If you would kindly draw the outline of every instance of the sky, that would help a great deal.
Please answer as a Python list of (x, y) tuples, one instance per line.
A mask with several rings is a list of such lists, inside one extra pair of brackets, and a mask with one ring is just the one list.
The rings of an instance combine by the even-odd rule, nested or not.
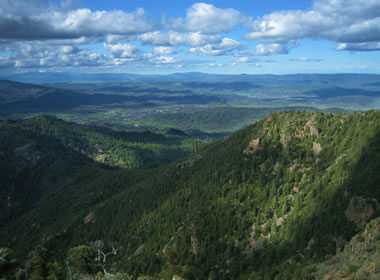
[(380, 73), (380, 0), (249, 0), (217, 0), (202, 2), (186, 0), (59, 0), (0, 0), (0, 73), (39, 72), (74, 72), (164, 74), (178, 72), (197, 72), (239, 74), (351, 73)]

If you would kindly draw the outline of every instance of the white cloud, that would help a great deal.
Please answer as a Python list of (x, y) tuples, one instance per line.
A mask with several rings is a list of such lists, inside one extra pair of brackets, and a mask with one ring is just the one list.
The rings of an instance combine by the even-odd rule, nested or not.
[(341, 43), (337, 44), (336, 49), (338, 50), (357, 51), (379, 51), (380, 49), (380, 42), (367, 42), (365, 43)]
[(249, 61), (249, 57), (242, 57), (238, 59), (238, 62), (245, 63)]
[(153, 51), (156, 54), (172, 54), (176, 52), (170, 47), (160, 46), (159, 47), (155, 47)]
[(153, 26), (147, 18), (143, 9), (138, 9), (134, 12), (128, 13), (121, 11), (92, 11), (88, 9), (72, 9), (72, 4), (68, 1), (61, 2), (63, 5), (55, 5), (54, 2), (41, 0), (30, 1), (24, 0), (0, 0), (0, 38), (7, 39), (33, 40), (72, 39), (83, 37), (97, 37), (100, 35), (105, 36), (109, 34), (123, 35), (141, 33), (152, 30)]
[[(366, 50), (366, 44), (370, 44), (368, 50), (375, 48), (373, 42), (377, 43), (380, 42), (380, 1), (376, 0), (315, 0), (312, 9), (306, 11), (294, 10), (274, 12), (251, 22), (250, 27), (250, 31), (245, 36), (246, 39), (253, 39), (264, 40), (274, 42), (280, 42), (307, 38), (326, 39), (342, 43), (355, 43), (364, 44), (362, 50)], [(349, 50), (343, 45), (338, 45), (338, 50)]]
[(178, 63), (181, 61), (173, 57), (163, 56), (158, 56), (151, 60), (152, 63), (157, 64), (171, 64)]
[(71, 54), (80, 52), (80, 49), (76, 48), (75, 46), (69, 45), (64, 45), (60, 47), (61, 53), (66, 54)]
[(192, 31), (200, 31), (206, 33), (211, 33), (228, 32), (232, 31), (234, 27), (244, 22), (247, 19), (238, 11), (230, 8), (228, 9), (224, 9), (218, 8), (210, 4), (202, 3), (196, 3), (188, 9), (187, 14), (185, 20), (181, 19), (178, 19), (173, 22), (172, 27)]
[(17, 42), (7, 46), (4, 50), (12, 53), (13, 55), (6, 58), (6, 62), (5, 65), (10, 65), (19, 68), (43, 68), (60, 67), (105, 66), (109, 64), (109, 59), (105, 56), (101, 54), (92, 52), (86, 49), (80, 49), (74, 46), (64, 46), (58, 47), (54, 45), (45, 44), (42, 42), (34, 41), (32, 42)]
[(274, 43), (272, 44), (262, 44), (256, 45), (256, 50), (255, 55), (260, 56), (265, 56), (281, 54), (286, 54), (288, 53), (288, 49), (287, 44), (279, 43)]
[(74, 34), (78, 33), (88, 35), (99, 33), (112, 34), (131, 34), (144, 32), (149, 30), (153, 27), (149, 23), (145, 15), (145, 11), (141, 8), (132, 13), (126, 13), (122, 11), (97, 11), (93, 12), (88, 9), (80, 9), (70, 12), (66, 15), (63, 15), (64, 19), (63, 23), (57, 22), (53, 23), (57, 30), (68, 31), (72, 32)]
[(202, 47), (190, 48), (190, 52), (198, 55), (205, 56), (217, 56), (224, 55), (228, 53), (232, 52), (240, 48), (241, 44), (237, 41), (230, 38), (223, 38), (222, 42), (218, 44), (208, 44)]
[(155, 32), (150, 32), (139, 35), (137, 38), (146, 44), (161, 45), (169, 45), (174, 46), (178, 45), (197, 46), (206, 45), (204, 44), (220, 42), (222, 38), (218, 35), (206, 34), (199, 32), (183, 32), (169, 31), (165, 32), (159, 31), (153, 31)]
[(106, 44), (105, 42), (104, 47), (104, 48), (108, 49), (113, 57), (116, 58), (124, 58), (131, 57), (135, 56), (138, 50), (137, 46), (132, 44), (120, 44), (120, 43), (112, 45), (113, 44)]

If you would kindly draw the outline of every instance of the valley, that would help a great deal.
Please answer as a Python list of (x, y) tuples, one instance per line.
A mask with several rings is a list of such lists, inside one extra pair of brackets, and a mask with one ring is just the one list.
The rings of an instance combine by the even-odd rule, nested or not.
[(380, 275), (378, 260), (380, 227), (378, 221), (380, 214), (379, 170), (380, 164), (380, 92), (378, 75), (212, 75), (196, 73), (176, 74), (166, 76), (112, 75), (59, 76), (59, 81), (44, 73), (30, 78), (35, 84), (28, 84), (27, 74), (23, 74), (23, 83), (6, 80), (0, 81), (0, 235), (1, 277), (13, 279), (27, 275), (32, 279), (342, 279), (377, 279)]
[(107, 75), (70, 75), (46, 74), (42, 73), (28, 78), (27, 74), (5, 77), (25, 81), (32, 80), (40, 85), (31, 85), (4, 81), (0, 83), (0, 117), (4, 119), (16, 117), (34, 116), (43, 113), (54, 115), (67, 121), (108, 127), (119, 130), (148, 131), (163, 133), (168, 129), (173, 128), (182, 130), (186, 133), (209, 138), (208, 133), (221, 133), (221, 136), (231, 133), (267, 116), (271, 113), (286, 110), (322, 110), (330, 112), (347, 112), (380, 108), (380, 89), (376, 82), (380, 79), (377, 75), (342, 74), (328, 75), (218, 75), (198, 73), (181, 73), (160, 76), (126, 75), (121, 74)]

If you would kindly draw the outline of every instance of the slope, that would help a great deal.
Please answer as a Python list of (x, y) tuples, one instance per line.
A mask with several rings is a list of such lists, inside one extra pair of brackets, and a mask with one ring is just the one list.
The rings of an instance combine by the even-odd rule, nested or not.
[(74, 124), (66, 122), (51, 116), (44, 115), (25, 120), (19, 125), (23, 130), (30, 131), (39, 135), (43, 135), (59, 139), (62, 144), (94, 160), (113, 167), (136, 168), (145, 168), (156, 167), (174, 160), (191, 152), (199, 146), (199, 141), (188, 138), (180, 137), (168, 137), (147, 131), (143, 132), (119, 132), (108, 129)]
[(189, 153), (200, 144), (195, 140), (181, 137), (167, 137), (149, 132), (137, 133), (116, 132), (111, 130), (71, 124), (50, 116), (41, 116), (18, 121), (0, 121), (1, 134), (0, 135), (0, 224), (2, 225), (28, 211), (38, 203), (42, 197), (56, 193), (59, 189), (68, 184), (76, 177), (90, 171), (100, 173), (104, 170), (110, 170), (107, 166), (112, 167), (135, 168), (147, 168), (165, 164)]
[(323, 279), (327, 280), (332, 279), (380, 279), (380, 218), (376, 218), (369, 222), (363, 231), (353, 237), (351, 241), (346, 245), (343, 251), (338, 251), (337, 255), (318, 265), (313, 275), (316, 279)]
[(42, 241), (57, 256), (64, 257), (67, 248), (100, 240), (119, 249), (112, 265), (115, 269), (124, 270), (135, 275), (148, 274), (161, 279), (172, 279), (174, 274), (190, 279), (303, 279), (312, 276), (307, 264), (317, 261), (329, 254), (333, 254), (362, 229), (371, 218), (379, 216), (380, 187), (379, 161), (380, 155), (380, 112), (370, 111), (350, 115), (340, 114), (333, 115), (316, 112), (297, 112), (277, 113), (229, 137), (210, 144), (188, 158), (154, 170), (142, 171), (123, 170), (102, 172), (98, 174), (84, 174), (76, 179), (62, 191), (50, 196), (28, 213), (1, 229), (0, 238), (3, 247), (6, 243), (21, 254)]

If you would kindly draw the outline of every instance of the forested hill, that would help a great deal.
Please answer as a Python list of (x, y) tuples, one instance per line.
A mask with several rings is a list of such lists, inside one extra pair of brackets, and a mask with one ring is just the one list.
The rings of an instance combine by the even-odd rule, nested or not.
[(108, 166), (130, 168), (149, 168), (168, 163), (195, 150), (199, 144), (198, 141), (189, 138), (179, 137), (169, 137), (147, 131), (143, 132), (122, 132), (114, 131), (110, 129), (90, 126), (79, 125), (72, 123), (68, 123), (55, 117), (46, 115), (40, 116), (12, 123), (22, 131), (27, 131), (36, 135), (51, 137), (58, 140), (66, 147), (90, 158), (95, 161), (102, 163)]
[(192, 152), (200, 145), (199, 141), (185, 137), (174, 136), (170, 137), (149, 132), (118, 132), (103, 128), (98, 128), (68, 123), (51, 116), (44, 115), (28, 119), (15, 121), (0, 121), (0, 224), (2, 225), (12, 217), (16, 217), (22, 213), (27, 212), (43, 196), (50, 195), (71, 182), (78, 174), (82, 176), (89, 170), (101, 172), (109, 167), (119, 167), (131, 169), (142, 168), (150, 168), (169, 163)]
[(11, 247), (19, 254), (26, 253), (39, 243), (49, 249), (50, 259), (65, 259), (68, 248), (81, 245), (90, 245), (101, 239), (105, 246), (117, 248), (117, 254), (106, 264), (108, 271), (125, 271), (133, 276), (148, 275), (157, 279), (172, 279), (174, 274), (189, 279), (312, 279), (319, 267), (314, 264), (343, 248), (354, 235), (362, 230), (371, 219), (380, 216), (380, 112), (369, 111), (351, 114), (326, 114), (319, 112), (289, 112), (277, 113), (228, 137), (203, 147), (196, 153), (184, 159), (153, 170), (111, 170), (74, 178), (70, 185), (43, 200), (31, 211), (1, 228), (0, 237), (1, 247)]

